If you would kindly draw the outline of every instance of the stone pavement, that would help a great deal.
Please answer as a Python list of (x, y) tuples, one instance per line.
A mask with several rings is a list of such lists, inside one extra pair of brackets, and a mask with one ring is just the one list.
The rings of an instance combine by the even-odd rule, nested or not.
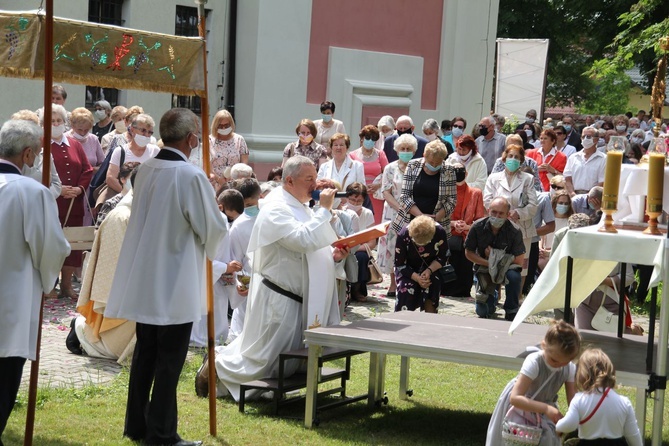
[[(69, 331), (70, 322), (76, 315), (76, 299), (49, 299), (45, 301), (42, 329), (42, 341), (39, 380), (38, 387), (80, 387), (91, 384), (97, 385), (109, 382), (119, 374), (123, 367), (114, 361), (71, 354), (65, 347), (65, 340)], [(350, 321), (372, 317), (387, 312), (392, 312), (394, 308), (394, 299), (385, 297), (389, 279), (387, 278), (382, 284), (368, 286), (369, 294), (367, 301), (363, 303), (355, 302), (345, 310), (344, 321)], [(473, 298), (458, 298), (442, 297), (439, 306), (439, 313), (469, 317), (476, 317)], [(548, 324), (553, 312), (543, 312), (526, 319), (526, 323)], [(26, 364), (21, 387), (28, 388), (30, 365)], [(648, 331), (648, 318), (643, 316), (635, 316), (635, 322), (643, 326)], [(503, 310), (499, 310), (496, 317), (502, 323), (506, 323), (503, 318)], [(79, 289), (76, 282), (75, 289)]]

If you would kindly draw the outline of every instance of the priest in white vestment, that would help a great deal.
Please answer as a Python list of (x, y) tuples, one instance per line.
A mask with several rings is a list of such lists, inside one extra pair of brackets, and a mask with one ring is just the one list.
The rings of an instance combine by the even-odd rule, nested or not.
[(199, 145), (200, 129), (197, 116), (188, 109), (176, 108), (165, 112), (158, 127), (165, 147), (153, 158), (146, 161), (139, 167), (133, 190), (132, 210), (105, 312), (105, 317), (136, 320), (136, 344), (131, 366), (124, 434), (132, 440), (149, 444), (190, 445), (202, 443), (182, 440), (177, 432), (177, 408), (176, 393), (179, 377), (186, 358), (192, 325), (206, 313), (204, 255), (213, 258), (226, 227), (217, 206), (212, 187), (202, 170), (187, 161), (191, 151)]
[(0, 358), (0, 433), (1, 437), (16, 399), (26, 358), (35, 361), (42, 294), (50, 291), (70, 250), (59, 223), (57, 207), (54, 197), (48, 189), (33, 179), (20, 175), (25, 165), (32, 167), (41, 149), (42, 129), (31, 121), (13, 120), (5, 123), (0, 130), (0, 226), (2, 233), (0, 240)]
[[(335, 283), (335, 263), (343, 260), (349, 251), (331, 248), (331, 244), (338, 239), (329, 222), (332, 216), (331, 212), (335, 189), (326, 189), (320, 196), (320, 208), (314, 213), (307, 205), (316, 186), (317, 173), (312, 161), (302, 156), (295, 156), (287, 160), (283, 168), (282, 187), (274, 189), (263, 201), (250, 238), (248, 252), (251, 257), (253, 274), (250, 285), (246, 319), (241, 335), (227, 346), (218, 348), (215, 362), (218, 379), (218, 392), (223, 395), (228, 392), (235, 400), (239, 400), (239, 384), (256, 379), (278, 376), (279, 353), (303, 347), (303, 331), (310, 326), (336, 324), (340, 321)], [(287, 377), (298, 367), (296, 363), (288, 366), (285, 371)]]

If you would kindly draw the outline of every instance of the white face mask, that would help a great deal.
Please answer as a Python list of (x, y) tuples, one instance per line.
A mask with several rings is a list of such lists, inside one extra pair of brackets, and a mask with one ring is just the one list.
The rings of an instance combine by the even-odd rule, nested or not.
[(52, 125), (52, 138), (60, 138), (63, 134), (65, 130), (65, 126), (66, 125), (62, 124), (61, 125), (55, 126)]
[(526, 134), (529, 141), (532, 137), (532, 133), (533, 134), (532, 130), (528, 129), (524, 130), (524, 131)]
[(132, 190), (132, 186), (129, 176), (123, 186), (123, 189), (126, 193)]
[(100, 121), (106, 118), (107, 116), (107, 114), (105, 110), (96, 110), (94, 113), (95, 118), (99, 121)]
[(395, 131), (391, 130), (382, 134), (385, 136), (383, 137), (387, 138), (391, 137), (394, 133), (394, 132)]
[(470, 158), (472, 154), (471, 150), (468, 154), (463, 156), (458, 154), (459, 159), (464, 162), (468, 161)]
[(149, 136), (145, 136), (140, 134), (135, 134), (134, 137), (134, 142), (140, 147), (146, 147), (148, 143), (149, 143), (151, 139)]
[(432, 141), (434, 141), (437, 137), (437, 135), (433, 133), (434, 134), (426, 135), (426, 139), (431, 142)]
[(232, 127), (227, 127), (229, 128), (221, 129), (217, 129), (217, 133), (220, 135), (225, 136), (229, 135), (232, 131)]
[(340, 207), (341, 203), (341, 199), (339, 198), (335, 198), (333, 202), (332, 210), (333, 209), (338, 209)]
[(591, 148), (594, 144), (594, 140), (590, 137), (584, 137), (582, 140), (582, 144), (583, 148), (587, 149)]
[(350, 203), (348, 203), (347, 206), (347, 208), (356, 212), (357, 213), (359, 213), (361, 210), (363, 206), (361, 205), (354, 205)]
[(79, 141), (85, 141), (90, 133), (91, 132), (88, 132), (84, 135), (83, 136), (79, 134), (76, 132), (72, 131), (72, 136)]
[(127, 130), (127, 126), (125, 125), (125, 121), (122, 119), (118, 121), (113, 125), (118, 133), (122, 133), (126, 131)]

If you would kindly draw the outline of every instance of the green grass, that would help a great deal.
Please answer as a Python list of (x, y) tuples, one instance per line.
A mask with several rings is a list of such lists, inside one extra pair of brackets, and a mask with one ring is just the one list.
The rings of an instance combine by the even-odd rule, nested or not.
[[(300, 402), (283, 410), (281, 418), (271, 417), (271, 404), (256, 402), (247, 403), (246, 414), (239, 413), (236, 403), (229, 399), (218, 400), (217, 438), (209, 437), (208, 401), (195, 396), (193, 382), (200, 361), (197, 356), (186, 364), (179, 385), (179, 432), (185, 439), (203, 439), (206, 445), (422, 445), (480, 445), (484, 443), (488, 420), (501, 391), (516, 372), (433, 361), (411, 359), (411, 387), (415, 393), (408, 401), (398, 399), (399, 359), (396, 355), (388, 357), (386, 373), (386, 389), (390, 404), (373, 410), (364, 401), (320, 413), (320, 426), (311, 430), (303, 428), (304, 405)], [(113, 383), (103, 386), (88, 386), (81, 389), (42, 389), (38, 391), (34, 444), (62, 446), (77, 445), (130, 445), (134, 443), (122, 438), (128, 376), (125, 370)], [(5, 445), (22, 445), (23, 440), (27, 401), (27, 393), (22, 392), (3, 437)], [(353, 357), (352, 375), (347, 394), (356, 395), (367, 392), (368, 354)], [(669, 419), (665, 408), (664, 444), (669, 444), (669, 429), (665, 422)], [(634, 401), (633, 388), (621, 388), (621, 392)], [(565, 399), (561, 394), (560, 407), (566, 411)], [(652, 413), (652, 405), (649, 400), (647, 419)]]

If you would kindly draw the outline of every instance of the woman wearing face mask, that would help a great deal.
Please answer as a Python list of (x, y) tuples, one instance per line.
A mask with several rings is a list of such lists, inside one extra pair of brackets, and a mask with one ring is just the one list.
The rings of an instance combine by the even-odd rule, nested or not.
[(466, 120), (459, 116), (457, 116), (451, 120), (452, 124), (452, 134), (455, 147), (457, 149), (459, 139), (463, 137), (467, 124)]
[(615, 133), (616, 131), (616, 136), (621, 136), (628, 137), (627, 129), (628, 129), (629, 118), (625, 115), (618, 115), (613, 118)]
[(484, 204), (487, 208), (494, 198), (501, 197), (506, 198), (510, 205), (510, 211), (507, 218), (515, 223), (521, 230), (525, 247), (525, 256), (521, 275), (523, 282), (526, 275), (532, 238), (536, 235), (536, 229), (533, 220), (538, 204), (537, 194), (534, 185), (534, 179), (532, 175), (521, 171), (520, 166), (525, 160), (524, 150), (520, 145), (510, 144), (503, 153), (502, 160), (505, 166), (504, 171), (493, 173), (489, 176), (484, 189)]
[[(423, 158), (410, 160), (406, 168), (399, 202), (401, 206), (391, 228), (398, 234), (414, 218), (421, 215), (426, 215), (432, 218), (444, 228), (450, 228), (450, 217), (456, 204), (456, 189), (455, 172), (453, 167), (444, 162), (447, 154), (446, 148), (441, 141), (432, 141), (425, 146)], [(450, 238), (450, 231), (446, 232)]]
[(156, 145), (150, 143), (153, 133), (153, 129), (156, 124), (151, 116), (144, 114), (139, 114), (133, 120), (130, 126), (129, 132), (131, 137), (131, 142), (116, 148), (112, 154), (109, 165), (106, 178), (106, 183), (108, 187), (118, 193), (122, 191), (123, 185), (118, 181), (118, 177), (121, 161), (121, 152), (124, 151), (124, 163), (131, 162), (136, 162), (141, 163), (156, 156), (160, 150)]
[(456, 280), (442, 286), (442, 294), (457, 297), (470, 297), (473, 283), (473, 263), (466, 258), (463, 246), (465, 240), (473, 222), (485, 216), (485, 209), (483, 205), (483, 196), (482, 191), (467, 184), (466, 178), (469, 174), (463, 164), (457, 162), (453, 164), (455, 170), (456, 182), (456, 193), (457, 199), (455, 208), (451, 216), (450, 227), (451, 236), (449, 240), (450, 257), (449, 262), (454, 268), (456, 275)]
[(248, 164), (249, 156), (249, 150), (244, 138), (235, 132), (235, 122), (230, 112), (224, 109), (217, 112), (212, 120), (209, 141), (210, 139), (211, 175), (211, 181), (216, 191), (224, 183), (231, 179), (225, 176), (226, 169), (238, 163)]
[[(83, 148), (77, 140), (65, 135), (65, 123), (67, 119), (67, 112), (61, 105), (53, 104), (51, 120), (52, 131), (51, 140), (51, 152), (55, 166), (62, 183), (61, 193), (57, 200), (60, 222), (62, 226), (76, 227), (83, 225), (84, 211), (84, 192), (88, 187), (93, 174), (93, 169)], [(72, 251), (65, 261), (61, 271), (60, 297), (77, 297), (72, 287), (72, 276), (76, 268), (80, 268), (82, 263), (82, 251)], [(49, 125), (46, 121), (43, 125)]]
[[(118, 122), (114, 125), (118, 133), (111, 140), (107, 149), (112, 151), (119, 147), (131, 142), (133, 138), (130, 127), (136, 116), (144, 113), (143, 108), (139, 106), (131, 106), (126, 112), (120, 125)], [(156, 143), (153, 139), (152, 143)]]
[(283, 155), (283, 159), (281, 167), (283, 167), (287, 159), (296, 155), (303, 155), (310, 159), (314, 164), (317, 170), (322, 162), (327, 161), (326, 149), (322, 145), (315, 142), (315, 138), (317, 134), (317, 129), (314, 123), (308, 119), (302, 119), (295, 128), (295, 132), (298, 137), (298, 141), (289, 143), (284, 149)]
[(376, 127), (372, 125), (367, 125), (360, 130), (359, 134), (361, 147), (351, 153), (350, 157), (354, 160), (360, 161), (364, 168), (365, 182), (369, 199), (370, 199), (375, 223), (380, 224), (382, 217), (384, 204), (383, 199), (376, 198), (378, 189), (381, 187), (381, 175), (388, 162), (385, 152), (376, 148), (375, 145), (380, 137), (380, 133)]
[(522, 131), (526, 133), (527, 139), (528, 144), (529, 144), (536, 148), (540, 146), (540, 144), (535, 135), (535, 128), (533, 123), (532, 123), (527, 122), (522, 125)]
[(425, 136), (428, 141), (433, 141), (438, 139), (442, 141), (445, 145), (447, 149), (449, 155), (454, 152), (453, 147), (445, 138), (441, 136), (441, 130), (439, 125), (436, 120), (432, 119), (428, 119), (423, 123), (422, 130)]
[[(73, 110), (70, 117), (71, 129), (64, 134), (69, 138), (73, 138), (79, 142), (87, 156), (89, 162), (92, 167), (94, 172), (98, 170), (105, 157), (100, 145), (98, 138), (91, 131), (94, 121), (93, 114), (86, 108), (81, 107)], [(85, 205), (84, 212), (84, 226), (92, 226), (93, 220), (89, 207)]]
[(568, 219), (574, 212), (572, 205), (571, 198), (566, 190), (557, 190), (551, 197), (551, 203), (555, 218), (555, 231), (546, 235), (541, 248), (546, 251), (551, 250), (553, 243), (555, 233), (561, 229), (568, 226)]
[(322, 164), (318, 171), (318, 179), (330, 179), (336, 181), (344, 190), (349, 185), (356, 182), (365, 183), (364, 167), (362, 163), (356, 160), (351, 159), (348, 155), (348, 150), (350, 146), (350, 138), (345, 133), (335, 133), (331, 138), (329, 143), (332, 149), (332, 159)]
[(106, 157), (110, 144), (114, 138), (120, 135), (123, 135), (127, 130), (124, 120), (127, 111), (126, 107), (122, 106), (115, 106), (111, 113), (112, 128), (110, 132), (102, 136), (101, 141), (101, 146), (104, 153)]
[(465, 167), (467, 172), (466, 179), (466, 183), (471, 187), (483, 190), (488, 176), (486, 163), (482, 156), (479, 154), (473, 137), (469, 135), (463, 135), (456, 144), (456, 152), (450, 155), (446, 161), (448, 165), (461, 164)]
[(97, 122), (93, 127), (92, 133), (97, 137), (99, 142), (101, 142), (103, 136), (110, 132), (114, 129), (114, 124), (111, 118), (112, 108), (108, 101), (101, 100), (94, 103), (95, 111), (93, 114)]
[[(417, 149), (417, 139), (412, 135), (406, 134), (398, 137), (394, 142), (394, 147), (399, 159), (390, 163), (384, 168), (381, 189), (385, 201), (382, 219), (383, 222), (393, 222), (401, 206), (400, 199), (402, 185), (407, 165), (414, 155)], [(393, 270), (397, 233), (390, 227), (385, 235), (379, 239), (378, 255), (377, 259), (379, 267), (384, 274), (389, 274), (391, 281), (386, 297), (396, 297), (396, 283)]]
[(628, 164), (638, 164), (643, 156), (642, 147), (640, 143), (635, 142), (630, 144), (630, 148), (624, 154), (623, 163)]
[(330, 101), (326, 101), (320, 104), (320, 110), (322, 118), (314, 121), (317, 131), (315, 138), (316, 143), (320, 144), (325, 147), (327, 156), (329, 159), (331, 156), (330, 138), (336, 133), (340, 133), (345, 134), (346, 132), (343, 122), (334, 118), (335, 108), (335, 104)]
[(553, 176), (562, 174), (566, 165), (567, 159), (564, 153), (558, 151), (555, 145), (557, 138), (556, 133), (551, 129), (546, 129), (541, 134), (540, 138), (541, 148), (537, 149), (533, 149), (526, 152), (526, 156), (535, 160), (538, 166), (540, 180), (542, 185), (543, 191), (548, 192), (550, 189), (550, 180)]

